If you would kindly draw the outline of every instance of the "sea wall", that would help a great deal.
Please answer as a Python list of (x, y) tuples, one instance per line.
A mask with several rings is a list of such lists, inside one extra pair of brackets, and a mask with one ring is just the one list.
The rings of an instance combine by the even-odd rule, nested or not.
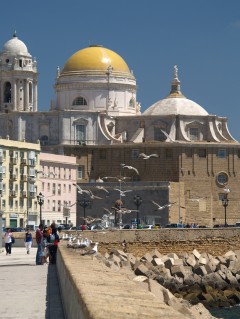
[[(103, 254), (113, 249), (122, 249), (122, 244), (125, 240), (127, 252), (132, 253), (136, 256), (142, 256), (150, 250), (156, 249), (163, 254), (167, 254), (172, 252), (177, 253), (185, 252), (190, 253), (193, 249), (197, 249), (201, 253), (209, 253), (214, 256), (222, 255), (231, 250), (236, 250), (240, 249), (240, 228), (221, 228), (183, 229), (164, 229), (166, 228), (147, 230), (114, 230), (92, 231), (61, 231), (61, 237), (72, 235), (74, 237), (79, 236), (86, 237), (94, 242), (100, 242), (100, 252)], [(23, 240), (25, 233), (14, 233), (16, 240), (16, 246), (21, 247), (25, 245)], [(35, 233), (33, 233), (34, 238)]]

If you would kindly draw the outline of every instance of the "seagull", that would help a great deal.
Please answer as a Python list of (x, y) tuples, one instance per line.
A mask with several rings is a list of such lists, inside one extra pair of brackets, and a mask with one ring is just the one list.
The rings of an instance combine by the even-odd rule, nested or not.
[(123, 208), (119, 209), (115, 207), (112, 207), (112, 209), (114, 209), (116, 213), (121, 214), (127, 214), (132, 212), (136, 212), (136, 210), (130, 210), (126, 208)]
[(121, 197), (122, 196), (126, 196), (125, 194), (126, 192), (130, 192), (133, 190), (127, 190), (123, 191), (119, 189), (115, 188), (114, 189), (118, 191), (119, 191)]
[(146, 155), (145, 153), (141, 153), (140, 152), (139, 157), (141, 157), (146, 160), (147, 159), (151, 158), (152, 157), (159, 157), (159, 155), (155, 154)]
[(177, 202), (171, 203), (166, 204), (162, 206), (161, 206), (157, 203), (154, 201), (151, 202), (156, 205), (157, 206), (158, 206), (157, 210), (163, 210), (163, 209), (168, 207), (168, 208), (172, 206), (172, 205), (176, 203)]
[(77, 189), (79, 194), (88, 193), (86, 194), (90, 195), (88, 190), (84, 190), (78, 185), (74, 183), (73, 184)]
[(76, 202), (70, 205), (66, 203), (68, 202), (64, 202), (64, 204), (59, 203), (59, 206), (63, 206), (64, 207), (69, 208), (75, 205), (77, 202)]
[(114, 212), (112, 212), (108, 209), (103, 207), (104, 210), (110, 215), (114, 214), (112, 213)]
[(90, 198), (95, 199), (104, 199), (101, 197), (99, 197), (93, 194), (91, 190), (88, 190)]
[(107, 193), (109, 193), (109, 192), (105, 187), (101, 186), (96, 186), (96, 188), (103, 190)]
[(96, 179), (97, 184), (98, 183), (103, 183), (104, 182), (103, 178), (100, 178), (100, 175), (98, 179)]
[(128, 168), (126, 169), (134, 170), (139, 176), (139, 173), (137, 169), (132, 166), (126, 165), (124, 165), (123, 168)]
[(47, 174), (42, 171), (36, 171), (36, 175), (37, 174), (41, 173), (42, 175), (42, 177), (48, 177), (48, 174)]
[(86, 255), (90, 255), (97, 254), (98, 250), (98, 242), (96, 242), (93, 248), (92, 248), (88, 250), (87, 250), (80, 255), (84, 255), (82, 256)]
[(84, 219), (84, 220), (87, 224), (91, 224), (96, 221), (100, 221), (102, 219), (98, 218), (94, 218), (90, 216), (86, 216), (85, 218), (83, 217), (79, 217), (83, 219)]
[(225, 186), (224, 190), (223, 188), (224, 193), (228, 194), (229, 193), (231, 192), (230, 189)]

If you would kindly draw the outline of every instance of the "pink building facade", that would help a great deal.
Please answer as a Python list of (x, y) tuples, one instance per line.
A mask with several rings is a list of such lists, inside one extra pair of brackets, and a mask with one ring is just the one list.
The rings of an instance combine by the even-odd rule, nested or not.
[(41, 185), (40, 189), (43, 196), (44, 202), (41, 208), (42, 210), (42, 220), (45, 225), (50, 225), (53, 221), (57, 224), (63, 224), (67, 223), (76, 226), (77, 198), (76, 186), (72, 185), (77, 183), (77, 166), (75, 157), (60, 155), (45, 153), (40, 153), (40, 166), (41, 168), (37, 175)]

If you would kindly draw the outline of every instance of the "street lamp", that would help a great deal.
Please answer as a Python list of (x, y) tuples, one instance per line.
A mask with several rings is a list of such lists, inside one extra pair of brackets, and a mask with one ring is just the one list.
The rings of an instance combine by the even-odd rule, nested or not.
[(227, 227), (227, 211), (228, 201), (229, 203), (228, 195), (230, 192), (230, 190), (226, 188), (224, 190), (224, 195), (222, 199), (222, 204), (224, 208), (225, 218), (225, 227)]
[(38, 196), (37, 194), (37, 201), (40, 207), (40, 225), (42, 222), (42, 206), (44, 203), (44, 195), (40, 192)]
[(83, 224), (85, 225), (85, 212), (86, 206), (87, 208), (90, 204), (90, 201), (85, 198), (85, 195), (82, 200), (79, 200), (79, 203), (82, 208), (83, 206), (83, 216), (84, 220)]
[(142, 202), (142, 198), (138, 195), (135, 195), (134, 198), (134, 202), (136, 206), (137, 210), (137, 228), (138, 230), (139, 220), (139, 206), (140, 206)]

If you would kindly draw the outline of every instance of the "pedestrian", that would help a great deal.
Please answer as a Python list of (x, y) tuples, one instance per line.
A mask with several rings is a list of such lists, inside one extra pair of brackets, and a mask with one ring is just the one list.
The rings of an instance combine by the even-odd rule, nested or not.
[(11, 255), (12, 240), (12, 236), (13, 236), (10, 228), (7, 228), (5, 233), (4, 236), (5, 245), (6, 255)]
[(47, 231), (45, 230), (43, 230), (43, 235), (41, 241), (41, 248), (42, 246), (41, 255), (41, 263), (42, 265), (47, 264), (48, 264), (47, 259), (49, 256), (48, 246), (47, 237), (48, 237), (47, 235)]
[(49, 247), (50, 263), (52, 264), (56, 264), (56, 257), (58, 245), (60, 238), (59, 240), (59, 235), (57, 229), (58, 228), (53, 227), (52, 229), (52, 233), (48, 238)]
[(43, 231), (42, 233), (44, 225), (42, 224), (40, 224), (38, 229), (36, 231), (36, 240), (37, 246), (36, 261), (36, 265), (41, 265), (42, 263), (41, 264), (41, 260), (42, 244), (41, 246)]
[(25, 245), (27, 252), (27, 254), (30, 254), (31, 246), (32, 248), (32, 233), (31, 233), (29, 228), (27, 228), (27, 232), (25, 234), (25, 238), (24, 242), (25, 240)]

